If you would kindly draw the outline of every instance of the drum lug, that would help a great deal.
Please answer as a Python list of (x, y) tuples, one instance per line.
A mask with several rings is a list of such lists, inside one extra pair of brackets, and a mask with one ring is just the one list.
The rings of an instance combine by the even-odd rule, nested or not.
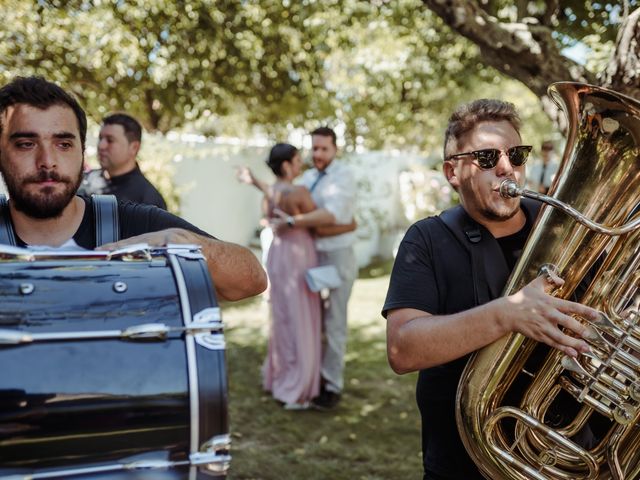
[(220, 322), (221, 318), (220, 307), (209, 307), (211, 308), (206, 308), (196, 313), (193, 317), (192, 321), (195, 323), (205, 323)]
[(171, 255), (178, 257), (190, 259), (205, 259), (205, 258), (201, 251), (201, 247), (199, 245), (181, 244), (168, 244), (166, 248), (167, 253)]
[(191, 454), (189, 458), (192, 465), (203, 467), (206, 471), (217, 474), (226, 474), (231, 460), (231, 457), (229, 453), (231, 440), (229, 434), (224, 434), (215, 436), (203, 444), (199, 452)]
[(122, 331), (121, 338), (128, 340), (165, 340), (171, 328), (161, 323), (149, 323), (129, 327)]
[(223, 333), (223, 325), (221, 321), (221, 315), (219, 307), (209, 307), (197, 312), (193, 317), (193, 321), (191, 326), (196, 326), (200, 324), (210, 324), (219, 325), (219, 328), (215, 329), (211, 328), (211, 332), (196, 333), (194, 337), (197, 344), (210, 350), (224, 350), (226, 346)]
[(210, 334), (199, 334), (195, 335), (195, 340), (197, 344), (201, 346), (210, 350), (223, 350), (227, 347), (224, 339), (224, 335), (220, 334)]
[(136, 244), (128, 245), (119, 249), (107, 252), (107, 260), (120, 259), (124, 261), (129, 261), (139, 259), (151, 261), (152, 257), (150, 251), (150, 246), (145, 243), (138, 243)]

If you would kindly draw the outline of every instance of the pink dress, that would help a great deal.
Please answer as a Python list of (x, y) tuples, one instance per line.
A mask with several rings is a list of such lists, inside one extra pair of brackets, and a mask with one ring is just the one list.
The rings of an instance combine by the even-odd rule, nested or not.
[(319, 295), (310, 291), (305, 280), (305, 270), (318, 265), (313, 238), (307, 229), (294, 228), (275, 235), (268, 253), (266, 268), (269, 277), (272, 320), (267, 355), (262, 369), (264, 389), (271, 392), (274, 398), (285, 403), (303, 403), (319, 395), (321, 355), (321, 307)]

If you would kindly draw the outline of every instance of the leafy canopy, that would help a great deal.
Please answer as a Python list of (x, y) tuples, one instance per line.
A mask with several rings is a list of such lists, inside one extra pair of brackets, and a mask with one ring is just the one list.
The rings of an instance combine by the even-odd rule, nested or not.
[[(17, 75), (38, 74), (72, 88), (95, 121), (113, 110), (125, 110), (140, 118), (148, 129), (163, 131), (196, 124), (204, 133), (246, 135), (255, 124), (276, 139), (296, 127), (308, 129), (323, 123), (344, 125), (347, 147), (416, 147), (422, 149), (438, 146), (447, 115), (458, 103), (481, 96), (498, 96), (524, 104), (525, 120), (531, 119), (542, 136), (552, 128), (524, 86), (488, 67), (476, 45), (457, 34), (418, 0), (371, 1), (353, 0), (182, 0), (63, 0), (29, 2), (5, 0), (0, 7), (6, 28), (0, 30), (0, 80), (5, 82)], [(548, 1), (490, 1), (480, 2), (481, 6), (501, 21), (519, 21), (524, 18), (554, 26), (555, 38), (560, 47), (582, 42), (586, 45), (612, 45), (625, 2), (564, 2), (554, 16), (548, 18)]]

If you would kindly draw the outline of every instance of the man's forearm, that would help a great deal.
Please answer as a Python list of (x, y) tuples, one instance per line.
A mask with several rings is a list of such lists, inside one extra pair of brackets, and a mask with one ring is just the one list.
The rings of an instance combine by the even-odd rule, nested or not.
[(294, 223), (296, 227), (309, 228), (326, 226), (335, 224), (336, 220), (333, 214), (324, 208), (320, 208), (307, 213), (295, 215), (293, 217)]
[(387, 328), (389, 362), (396, 373), (405, 373), (443, 364), (461, 357), (489, 344), (508, 333), (497, 319), (493, 311), (496, 305), (487, 304), (455, 314), (442, 316), (433, 316), (426, 314), (407, 320), (396, 317), (403, 311), (389, 312)]
[(138, 243), (146, 243), (152, 246), (162, 247), (173, 243), (178, 244), (193, 244), (201, 247), (218, 296), (226, 300), (238, 300), (259, 294), (265, 290), (267, 285), (266, 273), (253, 253), (245, 247), (203, 236), (182, 228), (171, 228), (165, 230), (147, 233), (125, 239), (114, 243), (103, 245), (98, 249), (105, 250), (112, 250)]
[(391, 310), (388, 314), (387, 332), (389, 361), (395, 372), (402, 373), (427, 368), (454, 360), (491, 343), (509, 332), (519, 333), (529, 338), (546, 344), (573, 358), (590, 351), (590, 347), (584, 340), (589, 331), (584, 323), (596, 321), (601, 313), (588, 306), (550, 295), (552, 291), (565, 282), (558, 277), (551, 274), (537, 277), (520, 290), (508, 296), (499, 297), (483, 305), (461, 312), (448, 315), (432, 316), (425, 312), (409, 308)]
[(348, 224), (337, 224), (319, 227), (314, 228), (315, 235), (318, 237), (325, 237), (334, 236), (350, 232), (356, 230), (357, 224), (355, 220), (353, 220)]
[(190, 232), (195, 238), (195, 243), (202, 246), (202, 251), (206, 259), (209, 271), (218, 294), (221, 298), (233, 301), (257, 295), (263, 292), (267, 286), (267, 279), (266, 274), (255, 255), (248, 249), (239, 245), (205, 237)]

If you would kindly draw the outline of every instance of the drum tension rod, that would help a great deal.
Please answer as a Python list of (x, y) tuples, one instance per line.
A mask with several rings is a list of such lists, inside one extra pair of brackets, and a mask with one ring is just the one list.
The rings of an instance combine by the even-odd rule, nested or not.
[(154, 341), (161, 341), (166, 340), (169, 333), (176, 332), (190, 334), (207, 332), (214, 333), (222, 333), (223, 325), (219, 320), (211, 322), (199, 322), (180, 327), (171, 327), (162, 323), (150, 323), (137, 325), (120, 330), (111, 330), (80, 332), (64, 332), (30, 333), (18, 330), (0, 329), (0, 346), (6, 346), (51, 341), (109, 339), (117, 339), (131, 341), (143, 340)]

